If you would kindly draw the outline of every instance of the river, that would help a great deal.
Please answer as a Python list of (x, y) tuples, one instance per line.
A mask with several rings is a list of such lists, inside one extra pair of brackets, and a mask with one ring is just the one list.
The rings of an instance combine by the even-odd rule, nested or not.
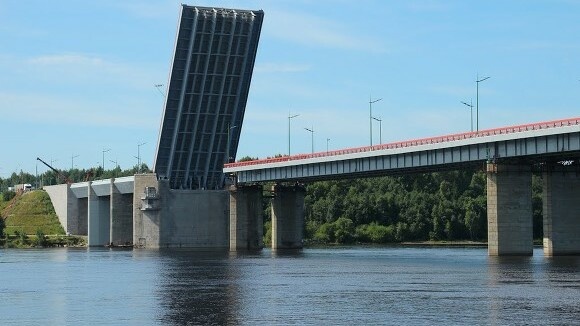
[(0, 324), (9, 325), (321, 325), (580, 325), (580, 257), (544, 257), (540, 249), (534, 249), (534, 257), (488, 257), (486, 248), (355, 247), (308, 249), (292, 252), (276, 252), (266, 249), (257, 253), (200, 252), (183, 250), (41, 249), (0, 249)]

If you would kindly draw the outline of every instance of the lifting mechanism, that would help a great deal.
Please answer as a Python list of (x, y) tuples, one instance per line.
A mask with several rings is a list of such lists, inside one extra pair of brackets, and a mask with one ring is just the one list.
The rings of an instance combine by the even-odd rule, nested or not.
[(38, 157), (37, 156), (37, 160), (41, 162), (49, 168), (61, 179), (66, 183), (69, 184), (73, 183), (72, 182), (70, 179), (61, 172), (44, 161)]

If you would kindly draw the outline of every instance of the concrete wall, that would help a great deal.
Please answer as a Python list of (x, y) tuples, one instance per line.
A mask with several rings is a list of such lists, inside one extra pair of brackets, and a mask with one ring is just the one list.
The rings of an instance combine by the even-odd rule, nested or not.
[(295, 249), (303, 247), (304, 211), (304, 204), (305, 188), (300, 185), (291, 186), (275, 185), (272, 189), (274, 196), (272, 200), (272, 249)]
[(88, 191), (88, 246), (103, 246), (108, 244), (110, 240), (110, 196), (98, 196), (95, 191), (89, 184)]
[[(167, 189), (160, 190), (160, 185), (155, 174), (135, 174), (133, 204), (133, 243), (135, 247), (150, 248), (156, 248), (160, 247), (160, 235), (161, 213), (160, 208), (167, 199), (165, 196), (158, 196), (158, 198), (145, 199), (145, 187), (151, 187), (157, 190), (157, 192), (166, 192), (168, 188), (164, 182), (163, 184)], [(149, 201), (155, 207), (147, 208), (146, 206)]]
[(543, 173), (543, 194), (544, 254), (548, 256), (559, 255), (576, 255), (580, 254), (580, 172), (577, 167), (567, 167), (559, 165), (550, 167), (549, 171)]
[(163, 217), (161, 221), (161, 246), (166, 247), (214, 248), (229, 248), (229, 195), (227, 191), (192, 190), (171, 190), (166, 193), (168, 205), (162, 208)]
[(523, 165), (511, 165), (487, 164), (487, 203), (488, 225), (488, 252), (490, 256), (513, 255), (533, 255), (533, 233), (532, 204), (531, 167)]
[[(62, 185), (47, 186), (42, 188), (48, 193), (56, 213), (63, 228), (68, 234), (82, 235), (86, 235), (86, 231), (84, 234), (79, 232), (79, 202), (70, 189), (70, 185), (66, 184), (60, 184)], [(84, 216), (86, 219), (86, 214)]]
[(109, 241), (111, 245), (125, 245), (132, 244), (133, 240), (133, 194), (122, 194), (115, 184), (113, 179), (111, 179), (110, 202), (110, 239)]
[(263, 248), (263, 211), (262, 206), (263, 188), (260, 184), (255, 186), (240, 186), (242, 187), (231, 186), (229, 190), (230, 219), (229, 220), (230, 236), (229, 243), (231, 251), (244, 250), (254, 250)]
[(43, 188), (49, 196), (59, 220), (65, 231), (68, 232), (68, 198), (70, 186), (66, 184), (60, 184), (62, 185), (48, 186)]
[(81, 235), (88, 236), (88, 198), (80, 198), (76, 201), (77, 203), (78, 210), (78, 214), (76, 217), (76, 221), (78, 228), (76, 233), (71, 232), (71, 234)]
[[(229, 195), (227, 191), (189, 190), (171, 190), (166, 179), (157, 181), (154, 174), (135, 175), (134, 218), (134, 244), (138, 247), (152, 248), (167, 247), (210, 248), (229, 248)], [(157, 199), (146, 199), (145, 187), (155, 187)]]

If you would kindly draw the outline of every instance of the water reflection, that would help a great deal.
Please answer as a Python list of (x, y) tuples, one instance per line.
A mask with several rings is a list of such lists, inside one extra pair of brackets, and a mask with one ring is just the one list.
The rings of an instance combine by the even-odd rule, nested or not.
[(488, 283), (490, 287), (489, 302), (489, 322), (493, 324), (507, 323), (528, 323), (533, 324), (554, 321), (577, 320), (580, 316), (580, 308), (577, 303), (580, 296), (580, 277), (578, 273), (580, 265), (580, 257), (543, 257), (541, 250), (536, 250), (533, 257), (488, 257)]
[(159, 253), (164, 258), (161, 273), (161, 283), (158, 289), (161, 301), (162, 315), (158, 317), (163, 324), (183, 325), (190, 324), (219, 325), (236, 324), (239, 289), (238, 285), (239, 271), (231, 262), (228, 251), (188, 251), (172, 250)]
[(61, 249), (50, 250), (0, 251), (0, 289), (4, 302), (0, 307), (3, 324), (80, 324), (232, 325), (281, 324), (391, 324), (395, 325), (424, 324), (458, 325), (473, 324), (511, 325), (550, 324), (577, 324), (580, 319), (580, 257), (543, 257), (541, 249), (532, 257), (488, 257), (485, 249), (471, 248), (414, 248), (347, 247), (328, 249), (321, 248), (298, 251), (274, 251), (267, 249), (257, 252), (205, 252), (181, 250), (123, 250), (93, 249), (85, 250)]

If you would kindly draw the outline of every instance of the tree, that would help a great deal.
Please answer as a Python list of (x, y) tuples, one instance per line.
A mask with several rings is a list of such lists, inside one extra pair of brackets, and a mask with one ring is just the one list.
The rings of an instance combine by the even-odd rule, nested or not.
[(0, 238), (3, 238), (4, 236), (5, 224), (4, 217), (3, 219), (0, 215)]

